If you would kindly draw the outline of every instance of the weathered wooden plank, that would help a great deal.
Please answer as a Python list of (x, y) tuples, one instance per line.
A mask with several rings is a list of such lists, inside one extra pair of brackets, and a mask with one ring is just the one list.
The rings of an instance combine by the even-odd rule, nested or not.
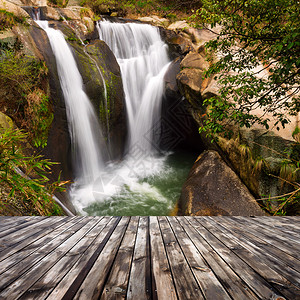
[[(87, 276), (86, 276), (79, 289), (73, 299), (87, 300), (91, 300), (98, 299), (102, 293), (104, 285), (107, 279), (109, 272), (126, 230), (127, 226), (129, 222), (130, 218), (124, 216), (110, 237), (108, 241), (101, 252)], [(68, 293), (63, 297), (64, 300), (68, 299), (72, 299)]]
[(298, 216), (273, 216), (271, 217), (260, 217), (263, 218), (270, 218), (274, 219), (278, 222), (282, 223), (284, 225), (290, 225), (294, 227), (295, 229), (299, 230), (300, 228), (300, 217)]
[(65, 299), (72, 299), (74, 295), (77, 291), (84, 280), (86, 276), (92, 268), (95, 262), (105, 246), (120, 220), (120, 218), (111, 218), (109, 222), (105, 228), (101, 231), (99, 235), (95, 240), (90, 246), (89, 248), (83, 255), (73, 266), (62, 280), (58, 284), (48, 297), (47, 300), (51, 300), (62, 299), (65, 297)]
[(191, 269), (200, 287), (205, 299), (221, 299), (219, 300), (232, 299), (227, 293), (216, 277), (214, 273), (206, 263), (197, 249), (186, 233), (175, 218), (168, 218), (169, 223), (170, 223), (174, 233), (180, 246)]
[(223, 259), (238, 275), (239, 277), (243, 279), (246, 284), (261, 298), (266, 299), (270, 299), (274, 298), (279, 297), (278, 293), (274, 293), (272, 286), (262, 277), (258, 274), (226, 246), (209, 231), (201, 225), (202, 224), (197, 221), (201, 221), (203, 217), (195, 217), (189, 219), (190, 224), (194, 226), (197, 231)]
[(267, 243), (259, 239), (255, 236), (244, 229), (241, 230), (237, 229), (233, 230), (232, 228), (236, 224), (232, 224), (230, 221), (235, 222), (227, 217), (226, 219), (222, 219), (222, 227), (229, 223), (229, 227), (227, 227), (227, 230), (231, 231), (234, 236), (239, 236), (239, 240), (245, 242), (245, 246), (252, 250), (251, 251), (256, 253), (265, 263), (292, 283), (299, 288), (300, 272), (295, 270), (299, 268), (299, 261), (293, 257), (289, 255)]
[[(40, 244), (37, 249), (35, 244), (29, 247), (25, 251), (28, 255), (24, 260), (23, 257), (24, 251), (19, 252), (21, 253), (16, 253), (16, 256), (14, 255), (5, 260), (1, 264), (1, 268), (8, 269), (1, 274), (0, 291), (4, 289), (13, 282), (18, 279), (21, 275), (27, 271), (55, 249), (59, 247), (61, 244), (74, 235), (76, 231), (80, 230), (89, 220), (85, 218), (75, 218), (73, 221), (74, 223), (72, 227), (67, 226), (67, 230), (66, 230), (61, 233), (59, 232), (57, 236), (53, 238), (46, 244), (42, 246)], [(13, 265), (9, 270), (4, 263), (10, 264), (11, 259), (15, 259), (17, 256), (18, 263)], [(31, 254), (29, 256), (28, 252)], [(34, 249), (33, 251), (30, 249)]]
[(286, 238), (291, 239), (295, 242), (296, 242), (300, 245), (300, 237), (299, 239), (300, 233), (300, 229), (298, 230), (292, 225), (294, 224), (285, 224), (281, 222), (278, 222), (278, 218), (274, 218), (270, 217), (266, 218), (261, 218), (255, 217), (257, 218), (254, 218), (256, 223), (260, 224), (260, 225), (268, 228), (269, 230), (272, 229), (272, 233), (274, 228), (280, 235), (284, 234)]
[(218, 278), (219, 280), (233, 299), (259, 299), (251, 290), (248, 286), (226, 263), (214, 250), (207, 242), (196, 230), (187, 220), (188, 219), (181, 217), (180, 219), (180, 223), (187, 233), (201, 254), (205, 259)]
[(274, 234), (267, 229), (264, 228), (255, 224), (255, 221), (250, 218), (247, 219), (239, 217), (233, 217), (233, 219), (244, 226), (246, 226), (248, 231), (252, 233), (258, 237), (287, 253), (292, 256), (298, 259), (300, 259), (300, 252), (296, 250), (300, 249), (299, 248), (299, 244), (295, 243), (292, 241), (278, 234)]
[(148, 217), (140, 217), (137, 234), (132, 264), (129, 280), (127, 295), (126, 299), (151, 299), (151, 275), (149, 267), (150, 267), (149, 246)]
[(190, 299), (204, 299), (203, 295), (199, 286), (184, 256), (176, 238), (165, 217), (159, 217), (158, 219), (161, 230), (166, 251), (169, 261), (177, 293), (178, 298), (183, 300)]
[(19, 251), (20, 250), (25, 247), (48, 234), (56, 228), (69, 221), (71, 219), (68, 217), (62, 217), (58, 218), (53, 218), (49, 219), (46, 223), (41, 226), (40, 226), (30, 233), (32, 234), (23, 238), (21, 238), (15, 243), (10, 244), (9, 246), (3, 247), (4, 248), (0, 253), (0, 261)]
[(28, 217), (28, 216), (26, 217), (2, 217), (1, 221), (0, 222), (0, 230), (1, 232), (8, 229), (9, 228), (13, 226), (11, 225), (15, 226), (20, 225), (18, 224), (24, 223), (31, 219), (33, 217)]
[(104, 300), (113, 299), (115, 300), (120, 299), (125, 299), (126, 295), (128, 283), (135, 243), (139, 220), (139, 217), (131, 217), (129, 224), (113, 265), (107, 281), (104, 287), (103, 292), (100, 299), (106, 299)]
[(83, 255), (101, 232), (106, 225), (110, 221), (111, 217), (102, 218), (97, 216), (98, 221), (92, 229), (72, 248), (59, 260), (56, 260), (56, 263), (37, 281), (22, 295), (22, 299), (42, 299), (46, 298), (49, 293), (55, 288), (58, 283), (68, 272), (72, 267)]
[(244, 244), (243, 231), (240, 232), (238, 227), (233, 224), (228, 228), (225, 223), (228, 218), (202, 218), (200, 222), (229, 248), (259, 274), (269, 282), (272, 286), (289, 299), (295, 299), (299, 291), (296, 286), (292, 284), (277, 272), (265, 263), (265, 259), (261, 258), (250, 246), (249, 248), (247, 243)]
[(29, 219), (24, 222), (22, 222), (16, 226), (9, 226), (7, 229), (0, 232), (0, 238), (11, 236), (12, 239), (15, 232), (18, 232), (23, 229), (33, 224), (37, 224), (43, 220), (44, 219), (49, 217), (42, 217), (38, 218), (30, 217)]
[(0, 261), (4, 260), (5, 258), (21, 249), (19, 246), (23, 244), (28, 245), (37, 237), (42, 236), (48, 231), (45, 230), (54, 227), (52, 226), (57, 226), (53, 224), (61, 224), (65, 218), (52, 218), (43, 220), (37, 224), (34, 224), (30, 226), (26, 227), (26, 230), (22, 230), (13, 236), (13, 238), (9, 235), (8, 237), (4, 237), (0, 239), (0, 243), (3, 249), (0, 253)]
[(0, 275), (19, 262), (26, 259), (30, 255), (35, 251), (39, 249), (41, 246), (45, 245), (49, 242), (60, 233), (65, 230), (72, 226), (76, 223), (73, 218), (67, 218), (68, 222), (66, 221), (55, 229), (55, 225), (49, 227), (50, 232), (49, 232), (42, 236), (37, 238), (36, 240), (31, 243), (26, 244), (26, 240), (20, 244), (20, 250), (17, 245), (14, 250), (14, 247), (6, 249), (7, 251), (4, 250), (1, 254), (5, 259), (1, 261), (0, 268)]
[(177, 299), (176, 291), (170, 268), (165, 249), (159, 226), (158, 222), (157, 217), (150, 217), (150, 230), (150, 243), (151, 255), (152, 277), (152, 291), (153, 299), (164, 299), (173, 300)]
[(12, 283), (7, 289), (3, 290), (0, 294), (0, 299), (15, 299), (20, 296), (25, 292), (49, 269), (61, 258), (78, 242), (96, 225), (99, 219), (93, 218), (95, 219), (88, 219), (88, 223), (78, 230), (70, 237), (58, 246), (55, 251), (50, 252), (49, 254), (44, 257), (38, 262), (34, 264), (34, 266), (19, 278)]

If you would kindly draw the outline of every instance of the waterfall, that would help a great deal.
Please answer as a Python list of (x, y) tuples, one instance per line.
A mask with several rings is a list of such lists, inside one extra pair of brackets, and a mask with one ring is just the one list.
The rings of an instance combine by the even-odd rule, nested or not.
[(104, 164), (102, 155), (97, 141), (101, 138), (101, 131), (91, 104), (83, 89), (83, 83), (74, 59), (62, 33), (49, 27), (47, 22), (43, 21), (36, 22), (46, 31), (57, 63), (58, 73), (66, 105), (70, 133), (76, 156), (75, 156), (77, 176), (69, 192), (72, 202), (79, 213), (101, 215), (105, 214), (116, 215), (140, 215), (159, 214), (172, 208), (173, 202), (173, 197), (167, 198), (161, 189), (150, 184), (155, 175), (159, 184), (164, 177), (173, 178), (172, 170), (166, 166), (166, 156), (157, 155), (157, 150), (158, 143), (155, 139), (154, 131), (160, 128), (161, 116), (161, 103), (164, 89), (163, 82), (164, 75), (170, 63), (167, 54), (167, 45), (161, 40), (158, 29), (149, 25), (129, 23), (128, 24), (112, 23), (105, 21), (98, 24), (99, 35), (109, 46), (114, 53), (120, 65), (126, 101), (129, 129), (128, 154), (122, 162)]
[(75, 184), (85, 185), (96, 180), (104, 166), (99, 144), (99, 140), (102, 134), (99, 125), (97, 117), (94, 112), (93, 108), (88, 97), (83, 89), (83, 82), (72, 53), (61, 31), (49, 27), (47, 21), (37, 21), (38, 25), (45, 30), (48, 36), (54, 55), (56, 59), (58, 74), (65, 101), (70, 134), (74, 151), (74, 157), (76, 172), (76, 177)]
[(163, 77), (170, 63), (167, 52), (167, 46), (161, 39), (158, 28), (146, 24), (130, 23), (112, 23), (108, 21), (102, 21), (97, 24), (100, 39), (104, 40), (108, 45), (115, 55), (120, 66), (125, 94), (129, 128), (129, 139), (128, 143), (129, 149), (129, 154), (134, 152), (137, 148), (145, 154), (149, 155), (154, 154), (157, 147), (158, 141), (156, 141), (152, 130), (160, 128), (161, 112), (161, 103), (163, 95)]

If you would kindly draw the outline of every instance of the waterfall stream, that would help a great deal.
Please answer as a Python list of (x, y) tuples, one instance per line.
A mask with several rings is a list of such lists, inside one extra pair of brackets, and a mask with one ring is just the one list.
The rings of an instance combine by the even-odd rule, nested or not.
[(161, 104), (164, 90), (163, 79), (170, 63), (168, 57), (166, 44), (161, 40), (158, 29), (149, 25), (129, 23), (128, 24), (112, 23), (105, 21), (98, 23), (99, 37), (106, 42), (114, 53), (120, 65), (126, 101), (126, 109), (128, 114), (129, 134), (127, 145), (127, 154), (121, 162), (104, 162), (98, 140), (102, 138), (102, 133), (92, 106), (83, 88), (82, 79), (71, 51), (61, 31), (49, 27), (47, 21), (37, 21), (40, 27), (46, 31), (56, 60), (59, 77), (66, 105), (70, 133), (75, 155), (73, 160), (76, 170), (76, 178), (69, 191), (70, 197), (75, 207), (80, 214), (98, 215), (167, 215), (173, 207), (175, 202), (179, 195), (181, 185), (187, 174), (193, 158), (186, 156), (185, 160), (181, 161), (172, 154), (161, 154), (158, 150), (157, 129), (159, 132), (161, 119)]
[(167, 46), (162, 40), (159, 33), (158, 28), (146, 24), (130, 23), (114, 23), (107, 21), (102, 21), (97, 23), (97, 27), (100, 39), (105, 41), (115, 55), (120, 66), (125, 94), (129, 128), (129, 140), (128, 144), (129, 152), (133, 153), (137, 147), (138, 149), (146, 154), (153, 154), (157, 146), (157, 142), (153, 135), (154, 126), (160, 127), (161, 111), (161, 104), (163, 93), (163, 77), (170, 63), (167, 51)]
[(84, 91), (82, 78), (78, 70), (75, 60), (63, 34), (58, 30), (49, 27), (47, 21), (36, 21), (40, 27), (44, 29), (47, 34), (54, 54), (56, 59), (58, 74), (65, 101), (70, 134), (74, 151), (74, 156), (76, 171), (76, 183), (85, 184), (96, 180), (104, 164), (99, 145), (99, 138), (102, 134), (98, 123), (98, 119), (95, 113), (88, 97)]

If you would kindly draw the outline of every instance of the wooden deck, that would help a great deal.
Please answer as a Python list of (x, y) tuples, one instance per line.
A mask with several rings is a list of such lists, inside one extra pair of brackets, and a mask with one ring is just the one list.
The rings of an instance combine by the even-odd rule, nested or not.
[(0, 217), (0, 299), (125, 299), (141, 300), (146, 299), (183, 299), (223, 299), (300, 299), (300, 217), (257, 217), (253, 218), (237, 217)]

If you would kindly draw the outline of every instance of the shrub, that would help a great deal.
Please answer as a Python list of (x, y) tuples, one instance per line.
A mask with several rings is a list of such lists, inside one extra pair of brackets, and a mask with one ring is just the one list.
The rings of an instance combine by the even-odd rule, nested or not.
[[(36, 156), (28, 157), (23, 154), (22, 144), (26, 143), (26, 139), (27, 135), (22, 131), (13, 129), (0, 130), (0, 181), (2, 193), (0, 203), (0, 215), (7, 205), (8, 205), (23, 214), (46, 215), (61, 215), (63, 210), (53, 201), (52, 196), (55, 190), (62, 191), (65, 183), (60, 181), (60, 177), (55, 183), (50, 183), (47, 176), (50, 172), (50, 168), (54, 163), (44, 159), (40, 156)], [(3, 196), (3, 190), (8, 192)]]

